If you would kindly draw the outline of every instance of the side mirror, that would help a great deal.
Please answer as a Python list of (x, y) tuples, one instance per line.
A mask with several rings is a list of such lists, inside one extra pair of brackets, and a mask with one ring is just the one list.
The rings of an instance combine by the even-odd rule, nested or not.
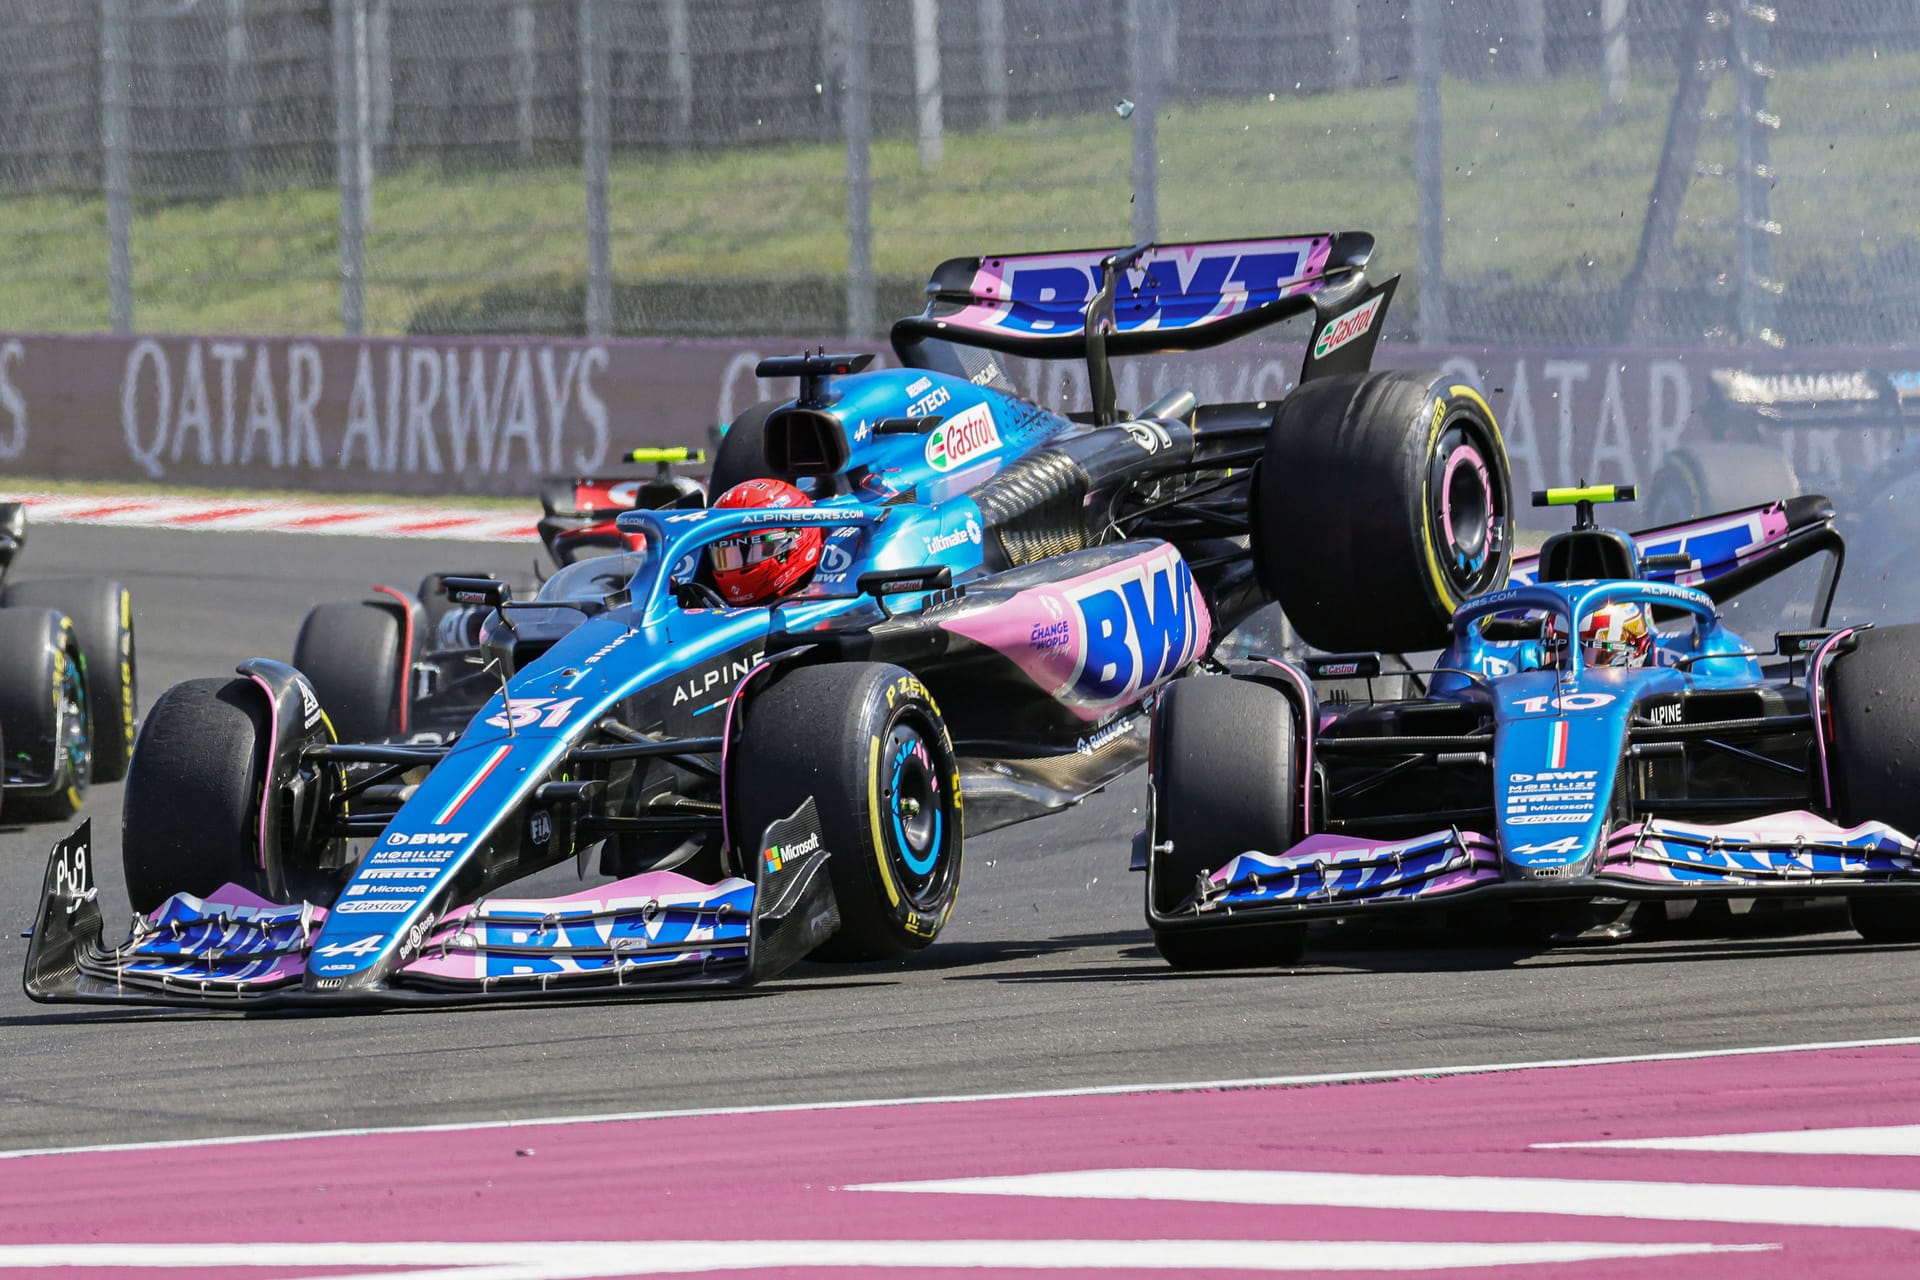
[(862, 593), (878, 598), (891, 594), (944, 589), (952, 586), (952, 568), (946, 564), (908, 569), (868, 571), (859, 575), (856, 581), (857, 589)]
[(856, 580), (856, 588), (863, 594), (873, 596), (880, 605), (882, 612), (891, 617), (884, 597), (893, 594), (947, 589), (952, 586), (952, 568), (945, 564), (915, 568), (892, 570), (873, 570), (860, 574)]
[(454, 603), (501, 608), (511, 601), (512, 593), (509, 584), (493, 578), (448, 576), (442, 579), (442, 586), (446, 599)]
[(1303, 668), (1311, 679), (1370, 679), (1380, 674), (1381, 662), (1379, 653), (1361, 653), (1310, 655), (1302, 660)]

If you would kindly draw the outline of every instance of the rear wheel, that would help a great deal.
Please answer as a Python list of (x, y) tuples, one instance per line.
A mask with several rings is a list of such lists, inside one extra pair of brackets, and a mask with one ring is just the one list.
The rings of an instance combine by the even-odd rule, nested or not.
[(1490, 410), (1476, 391), (1456, 378), (1390, 371), (1325, 377), (1305, 383), (1281, 401), (1255, 482), (1255, 554), (1263, 582), (1305, 640), (1323, 649), (1405, 652), (1437, 648), (1447, 643), (1452, 612), (1463, 599), (1506, 585), (1510, 566), (1511, 481), (1505, 448)]
[[(1245, 851), (1281, 854), (1295, 843), (1297, 797), (1294, 710), (1288, 695), (1266, 683), (1246, 678), (1205, 676), (1180, 679), (1170, 685), (1155, 712), (1152, 779), (1153, 793), (1151, 844), (1172, 846), (1165, 853), (1149, 853), (1156, 860), (1151, 880), (1156, 910), (1163, 915), (1177, 911), (1214, 872)], [(1236, 968), (1291, 964), (1303, 956), (1307, 938), (1304, 924), (1266, 923), (1221, 928), (1153, 930), (1155, 947), (1177, 969)]]
[(8, 816), (35, 821), (67, 820), (81, 809), (92, 774), (92, 719), (81, 650), (70, 621), (62, 614), (40, 607), (0, 608), (0, 722), (8, 727), (4, 770), (26, 786), (9, 792)]
[(83, 662), (92, 726), (92, 781), (113, 782), (125, 777), (134, 741), (136, 708), (135, 640), (130, 592), (120, 582), (102, 579), (54, 579), (33, 581), (9, 586), (0, 601), (9, 606), (28, 606), (55, 610), (69, 617)]
[(880, 664), (837, 664), (793, 669), (778, 675), (746, 705), (744, 727), (729, 767), (732, 784), (730, 827), (735, 846), (753, 855), (766, 825), (792, 814), (809, 795), (816, 800), (842, 927), (815, 955), (830, 960), (880, 959), (907, 955), (929, 945), (946, 921), (957, 896), (964, 842), (956, 758), (939, 710), (919, 680), (901, 668)]
[(142, 724), (124, 794), (122, 852), (128, 895), (136, 912), (149, 912), (178, 891), (204, 896), (228, 882), (264, 896), (269, 891), (259, 843), (260, 796), (266, 774), (270, 716), (264, 699), (248, 680), (213, 678), (188, 681), (166, 690), (149, 709)]
[[(1831, 726), (1829, 766), (1837, 816), (1845, 824), (1879, 821), (1909, 836), (1920, 835), (1920, 792), (1911, 781), (1920, 764), (1920, 623), (1868, 629), (1858, 633), (1856, 649), (1833, 660), (1827, 681)], [(1920, 895), (1860, 894), (1847, 900), (1854, 928), (1868, 941), (1890, 943), (1920, 942)]]
[(405, 630), (394, 609), (370, 602), (341, 602), (318, 605), (308, 613), (294, 646), (292, 665), (308, 677), (341, 742), (362, 742), (383, 739), (402, 731), (410, 654), (405, 653)]

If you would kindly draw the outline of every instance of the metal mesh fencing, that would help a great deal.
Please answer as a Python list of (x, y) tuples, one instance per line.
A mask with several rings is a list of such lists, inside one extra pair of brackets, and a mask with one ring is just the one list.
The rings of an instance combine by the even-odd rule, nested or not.
[(1380, 268), (1407, 272), (1396, 336), (1442, 342), (1823, 345), (1897, 340), (1920, 319), (1920, 226), (1906, 210), (1920, 155), (1920, 0), (1604, 0), (1573, 6), (1537, 0), (63, 0), (0, 0), (0, 296), (10, 330), (872, 335), (917, 302), (930, 267), (957, 254), (1311, 230), (1372, 229)]

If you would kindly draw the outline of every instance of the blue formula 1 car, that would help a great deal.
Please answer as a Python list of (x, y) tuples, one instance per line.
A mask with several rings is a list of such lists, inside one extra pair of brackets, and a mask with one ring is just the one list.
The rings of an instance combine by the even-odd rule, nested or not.
[[(725, 435), (714, 489), (751, 477), (799, 485), (806, 506), (630, 510), (615, 531), (642, 547), (565, 565), (524, 601), (491, 577), (443, 576), (434, 603), (396, 591), (308, 620), (296, 665), (253, 659), (232, 679), (196, 680), (167, 691), (147, 715), (127, 791), (121, 851), (136, 922), (124, 945), (103, 944), (83, 834), (55, 850), (27, 966), (32, 997), (237, 1006), (419, 1002), (739, 983), (768, 977), (801, 957), (901, 957), (929, 944), (949, 917), (960, 880), (963, 837), (1068, 806), (1145, 758), (1144, 705), (1244, 615), (1274, 597), (1318, 644), (1410, 649), (1438, 643), (1454, 602), (1507, 580), (1509, 482), (1498, 430), (1480, 397), (1452, 379), (1366, 371), (1394, 283), (1364, 279), (1371, 236), (1349, 234), (956, 260), (934, 272), (927, 311), (894, 326), (900, 369), (867, 370), (868, 357), (823, 354), (766, 361), (760, 375), (798, 379), (798, 397), (750, 409)], [(1117, 410), (1109, 356), (1202, 347), (1292, 315), (1313, 319), (1301, 387), (1279, 402), (1203, 405), (1176, 389), (1133, 414)], [(717, 590), (712, 547), (810, 527), (822, 530), (820, 561), (796, 593), (757, 607), (730, 607)], [(1070, 419), (1014, 394), (1001, 366), (1006, 356), (1086, 358), (1093, 406)], [(568, 861), (614, 880), (559, 899), (509, 897), (509, 882)]]
[[(1635, 904), (1844, 895), (1859, 933), (1871, 941), (1920, 941), (1920, 795), (1906, 770), (1920, 716), (1920, 626), (1826, 630), (1844, 547), (1827, 500), (1813, 495), (1630, 536), (1595, 524), (1592, 503), (1617, 496), (1608, 486), (1537, 493), (1536, 502), (1578, 503), (1577, 525), (1516, 566), (1515, 585), (1465, 601), (1453, 617), (1450, 642), (1414, 698), (1321, 700), (1315, 688), (1355, 689), (1379, 671), (1376, 655), (1349, 654), (1174, 681), (1154, 713), (1148, 829), (1142, 839), (1149, 921), (1162, 956), (1183, 969), (1285, 963), (1302, 955), (1309, 920), (1374, 918), (1496, 901), (1546, 938), (1617, 928)], [(1717, 602), (1826, 552), (1813, 630), (1780, 633), (1767, 657), (1724, 626)]]

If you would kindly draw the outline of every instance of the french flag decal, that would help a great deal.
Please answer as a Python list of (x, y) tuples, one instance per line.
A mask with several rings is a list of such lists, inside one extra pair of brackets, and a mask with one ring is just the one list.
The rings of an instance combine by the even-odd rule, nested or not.
[(1569, 722), (1563, 718), (1555, 721), (1551, 727), (1548, 747), (1549, 761), (1548, 768), (1553, 769), (1562, 769), (1566, 766), (1569, 729)]
[(434, 825), (444, 825), (453, 817), (510, 752), (512, 744), (502, 744), (492, 754), (486, 762), (445, 807), (434, 820)]

